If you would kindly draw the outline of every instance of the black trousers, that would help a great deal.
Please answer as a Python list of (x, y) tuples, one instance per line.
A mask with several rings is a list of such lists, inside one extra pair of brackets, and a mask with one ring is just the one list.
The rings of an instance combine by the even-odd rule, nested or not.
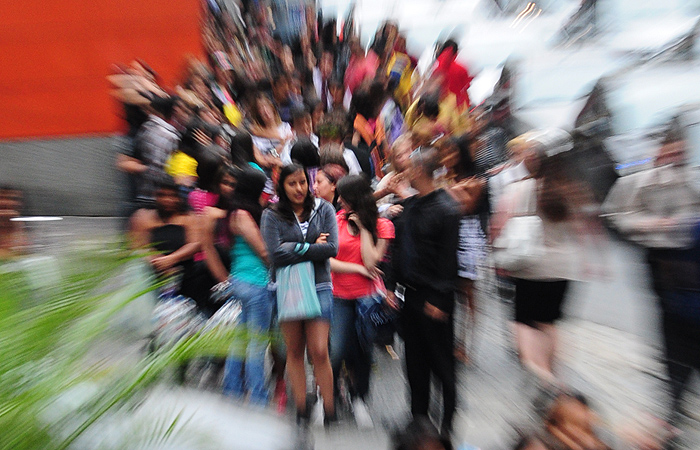
[(683, 395), (687, 389), (690, 377), (694, 369), (700, 371), (700, 328), (697, 324), (689, 322), (668, 311), (664, 305), (663, 317), (664, 357), (669, 377), (672, 403), (671, 408), (671, 422), (676, 422), (681, 413), (680, 409)]
[(443, 415), (441, 427), (441, 432), (446, 434), (451, 433), (453, 418), (456, 406), (456, 381), (454, 351), (454, 330), (452, 313), (446, 322), (436, 321), (424, 314), (423, 309), (425, 298), (436, 293), (421, 291), (413, 291), (407, 289), (405, 295), (406, 299), (401, 318), (403, 335), (405, 346), (405, 357), (406, 371), (410, 392), (411, 413), (415, 419), (421, 416), (428, 416), (431, 382), (431, 374), (441, 383), (443, 398)]

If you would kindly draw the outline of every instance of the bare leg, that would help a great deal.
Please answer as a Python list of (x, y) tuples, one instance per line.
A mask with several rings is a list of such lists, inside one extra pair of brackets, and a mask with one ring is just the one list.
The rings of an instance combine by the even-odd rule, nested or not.
[(300, 321), (293, 321), (289, 322), (280, 322), (280, 328), (286, 344), (287, 350), (287, 371), (296, 408), (299, 413), (306, 413), (306, 378), (304, 362), (306, 343), (306, 339), (304, 331), (304, 324)]
[(305, 322), (305, 327), (309, 357), (312, 361), (317, 384), (320, 389), (323, 400), (325, 413), (330, 416), (334, 415), (335, 411), (333, 383), (333, 374), (330, 362), (328, 346), (330, 323), (321, 319)]
[(543, 357), (546, 362), (546, 367), (550, 373), (553, 373), (554, 362), (558, 352), (558, 334), (556, 326), (553, 324), (538, 324), (539, 330), (543, 333), (544, 337), (543, 345), (544, 349)]
[(520, 359), (524, 367), (530, 370), (542, 379), (551, 382), (554, 380), (550, 362), (551, 351), (549, 339), (545, 333), (536, 328), (531, 327), (522, 323), (516, 323), (515, 327), (517, 343)]
[(477, 308), (475, 292), (475, 284), (474, 280), (464, 280), (464, 292), (466, 293), (467, 305), (467, 310), (469, 314), (467, 332), (469, 337), (467, 344), (467, 356), (472, 359), (475, 346), (476, 327), (477, 317)]
[(454, 355), (456, 360), (464, 363), (468, 362), (466, 339), (468, 332), (467, 306), (469, 293), (467, 285), (470, 280), (459, 278), (459, 288), (456, 295), (456, 299), (454, 321)]

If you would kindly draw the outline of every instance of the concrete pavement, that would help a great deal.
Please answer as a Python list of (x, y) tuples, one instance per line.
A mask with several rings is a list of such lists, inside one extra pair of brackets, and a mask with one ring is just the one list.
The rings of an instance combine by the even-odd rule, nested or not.
[[(615, 268), (616, 278), (573, 287), (567, 306), (567, 318), (561, 322), (561, 361), (559, 372), (566, 383), (587, 395), (607, 426), (615, 429), (631, 419), (647, 413), (661, 417), (667, 401), (664, 388), (665, 371), (659, 361), (659, 343), (653, 298), (646, 288), (645, 267), (638, 250), (617, 242), (611, 242), (611, 267)], [(479, 315), (473, 364), (459, 367), (459, 410), (455, 420), (455, 438), (458, 443), (466, 443), (481, 449), (507, 449), (514, 439), (516, 428), (527, 424), (531, 411), (531, 402), (536, 390), (531, 379), (520, 367), (513, 351), (507, 323), (511, 308), (498, 300), (487, 277), (478, 284)], [(358, 430), (350, 418), (345, 418), (330, 434), (321, 429), (314, 429), (316, 449), (389, 449), (390, 433), (408, 421), (407, 389), (401, 360), (380, 349), (376, 353), (369, 404), (376, 425), (374, 430)], [(31, 223), (37, 250), (50, 253), (76, 245), (86, 248), (118, 240), (119, 219), (66, 218), (61, 222)], [(681, 426), (686, 449), (700, 448), (700, 404), (697, 389), (686, 398), (688, 420)], [(397, 341), (396, 352), (402, 356), (401, 344)]]

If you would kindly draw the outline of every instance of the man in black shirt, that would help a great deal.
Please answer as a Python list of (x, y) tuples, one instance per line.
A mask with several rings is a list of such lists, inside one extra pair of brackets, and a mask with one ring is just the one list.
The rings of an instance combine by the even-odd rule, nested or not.
[(402, 326), (404, 334), (406, 369), (411, 398), (411, 411), (414, 418), (428, 415), (430, 395), (430, 374), (434, 374), (442, 385), (444, 407), (441, 431), (445, 436), (450, 436), (456, 401), (455, 361), (453, 351), (453, 312), (458, 270), (456, 254), (459, 238), (459, 205), (446, 191), (436, 188), (432, 175), (439, 165), (437, 151), (431, 148), (419, 149), (411, 153), (408, 177), (412, 186), (419, 193), (403, 202), (404, 210), (395, 223), (396, 235), (392, 248), (393, 266), (387, 281), (398, 293), (404, 289), (405, 304), (402, 313)]

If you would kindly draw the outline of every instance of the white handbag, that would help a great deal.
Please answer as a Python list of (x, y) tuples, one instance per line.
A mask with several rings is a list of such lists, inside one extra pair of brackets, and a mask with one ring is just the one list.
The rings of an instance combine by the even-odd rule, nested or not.
[(493, 254), (495, 266), (510, 272), (514, 272), (523, 269), (533, 262), (543, 257), (545, 253), (543, 224), (541, 219), (536, 213), (536, 186), (531, 186), (536, 180), (525, 180), (520, 187), (521, 199), (504, 226), (500, 235), (493, 242)]

